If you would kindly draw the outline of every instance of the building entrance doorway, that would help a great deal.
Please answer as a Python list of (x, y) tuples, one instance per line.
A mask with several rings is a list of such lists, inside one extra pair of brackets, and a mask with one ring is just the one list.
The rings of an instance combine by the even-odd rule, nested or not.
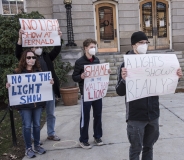
[(141, 29), (147, 36), (150, 42), (149, 48), (147, 49), (151, 50), (164, 49), (168, 49), (170, 48), (169, 31), (169, 21), (168, 10), (169, 6), (167, 1), (163, 0), (145, 0), (140, 3), (140, 23)]
[(96, 16), (96, 24), (97, 36), (98, 48), (98, 52), (117, 52), (118, 50), (117, 33), (117, 28), (116, 15), (115, 6), (114, 4), (104, 3), (100, 3), (95, 6)]

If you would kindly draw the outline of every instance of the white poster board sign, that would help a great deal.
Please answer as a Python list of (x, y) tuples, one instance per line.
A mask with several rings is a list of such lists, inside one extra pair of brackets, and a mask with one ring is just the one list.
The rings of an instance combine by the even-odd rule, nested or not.
[(59, 24), (57, 20), (58, 19), (19, 19), (21, 25), (21, 29), (25, 32), (24, 33), (22, 36), (22, 46), (25, 47), (44, 46), (57, 46), (61, 45), (60, 38), (60, 37), (58, 34)]
[(84, 71), (86, 78), (84, 80), (84, 93), (83, 91), (84, 97), (84, 102), (97, 100), (98, 99), (102, 98), (106, 95), (109, 83), (109, 72), (108, 74), (109, 67), (109, 63), (102, 63), (104, 64), (89, 65), (85, 65), (84, 67)]
[(7, 75), (8, 83), (10, 83), (10, 86), (8, 90), (10, 106), (18, 105), (44, 101), (53, 100), (52, 84), (50, 84), (50, 81), (52, 77), (50, 70), (49, 72), (38, 72), (34, 73), (18, 74)]
[(145, 97), (175, 93), (175, 90), (177, 86), (178, 81), (178, 77), (176, 73), (178, 68), (180, 67), (178, 60), (175, 54), (145, 54), (143, 55), (124, 55), (125, 68), (127, 68), (127, 72), (128, 74), (126, 78), (126, 94), (127, 102), (131, 101)]

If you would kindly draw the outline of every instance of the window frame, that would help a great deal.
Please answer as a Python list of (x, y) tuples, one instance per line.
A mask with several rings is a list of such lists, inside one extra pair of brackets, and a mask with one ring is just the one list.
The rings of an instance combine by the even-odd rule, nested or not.
[[(7, 15), (7, 16), (11, 15), (9, 16), (14, 15), (18, 14), (18, 6), (17, 2), (20, 2), (18, 1), (23, 2), (23, 7), (25, 12), (25, 1), (23, 0), (14, 0), (16, 3), (16, 7), (17, 13), (15, 14), (14, 13), (12, 14), (13, 13), (8, 14), (4, 14), (3, 8), (3, 4), (2, 0), (0, 3), (2, 4), (0, 4), (1, 10), (1, 14), (5, 16)], [(12, 0), (8, 1), (9, 6), (9, 10), (11, 13), (11, 9), (10, 5), (11, 7), (10, 1)]]

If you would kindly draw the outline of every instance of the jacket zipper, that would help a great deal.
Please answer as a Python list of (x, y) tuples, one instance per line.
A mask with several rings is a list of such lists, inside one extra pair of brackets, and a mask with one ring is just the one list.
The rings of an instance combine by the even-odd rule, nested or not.
[(35, 109), (36, 107), (36, 103), (34, 103)]
[(149, 107), (149, 98), (151, 97), (148, 97), (147, 99), (147, 103), (148, 107), (147, 105), (148, 109), (148, 119), (150, 120)]

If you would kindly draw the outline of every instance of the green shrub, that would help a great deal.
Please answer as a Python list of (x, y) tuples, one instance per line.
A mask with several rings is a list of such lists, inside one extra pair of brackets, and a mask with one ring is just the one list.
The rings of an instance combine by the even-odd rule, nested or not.
[[(5, 85), (7, 81), (7, 74), (12, 74), (13, 70), (15, 69), (18, 62), (18, 61), (15, 56), (15, 48), (18, 38), (18, 32), (20, 28), (19, 18), (32, 19), (44, 19), (43, 15), (42, 15), (37, 12), (33, 12), (29, 13), (24, 13), (12, 16), (8, 16), (10, 17), (0, 15), (0, 74), (1, 72), (0, 81), (0, 98), (1, 102), (8, 104), (8, 95), (7, 90), (5, 87)], [(71, 67), (69, 63), (67, 63), (61, 62), (60, 58), (57, 58), (55, 63), (56, 71), (61, 82), (66, 80), (65, 78), (67, 74)], [(49, 47), (47, 47), (47, 51), (48, 50), (52, 49)]]

